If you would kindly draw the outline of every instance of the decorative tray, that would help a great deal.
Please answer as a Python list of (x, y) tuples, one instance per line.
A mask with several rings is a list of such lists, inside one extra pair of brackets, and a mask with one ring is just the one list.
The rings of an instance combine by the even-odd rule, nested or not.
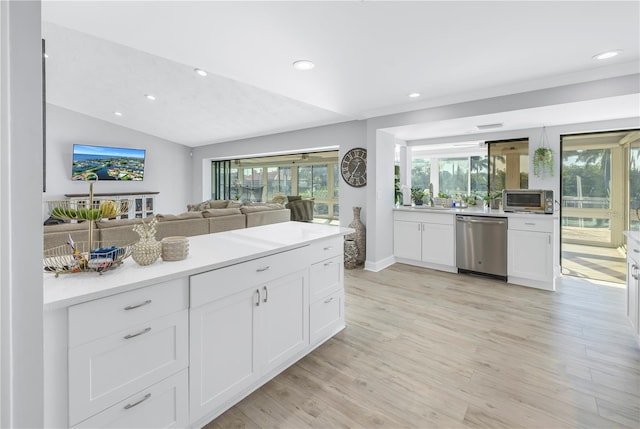
[(45, 271), (55, 273), (56, 277), (61, 273), (93, 272), (97, 272), (101, 274), (106, 271), (118, 267), (131, 253), (132, 247), (134, 243), (107, 243), (95, 242), (91, 245), (87, 242), (76, 242), (70, 241), (70, 243), (45, 250), (43, 260), (43, 266)]

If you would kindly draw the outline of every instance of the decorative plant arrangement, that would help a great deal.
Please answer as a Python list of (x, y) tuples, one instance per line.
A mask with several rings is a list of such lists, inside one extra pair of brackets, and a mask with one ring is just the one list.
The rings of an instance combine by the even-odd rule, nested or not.
[(411, 187), (411, 198), (415, 205), (422, 205), (423, 203), (422, 197), (423, 198), (425, 194), (425, 190), (421, 187)]
[(541, 178), (548, 176), (553, 176), (554, 170), (554, 151), (548, 146), (546, 136), (546, 130), (543, 128), (541, 139), (541, 146), (534, 151), (533, 161), (534, 175)]

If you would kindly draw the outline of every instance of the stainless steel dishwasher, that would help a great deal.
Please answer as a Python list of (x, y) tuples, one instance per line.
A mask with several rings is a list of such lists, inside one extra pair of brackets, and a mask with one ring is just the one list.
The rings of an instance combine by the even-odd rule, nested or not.
[(456, 215), (456, 261), (459, 272), (466, 272), (486, 274), (506, 280), (507, 272), (507, 218), (483, 216)]

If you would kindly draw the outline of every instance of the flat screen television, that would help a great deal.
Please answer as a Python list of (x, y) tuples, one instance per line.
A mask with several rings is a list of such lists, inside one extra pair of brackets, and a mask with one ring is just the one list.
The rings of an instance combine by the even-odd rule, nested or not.
[(143, 149), (136, 149), (74, 144), (73, 149), (72, 180), (96, 180), (96, 175), (98, 180), (142, 181), (144, 176), (145, 156), (146, 151)]

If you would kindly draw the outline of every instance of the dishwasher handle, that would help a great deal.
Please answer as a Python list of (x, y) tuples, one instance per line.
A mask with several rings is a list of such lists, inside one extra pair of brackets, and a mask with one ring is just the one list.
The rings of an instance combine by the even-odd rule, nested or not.
[(468, 216), (458, 216), (456, 217), (458, 222), (469, 223), (492, 224), (505, 224), (506, 220), (492, 218), (490, 219), (486, 219)]

